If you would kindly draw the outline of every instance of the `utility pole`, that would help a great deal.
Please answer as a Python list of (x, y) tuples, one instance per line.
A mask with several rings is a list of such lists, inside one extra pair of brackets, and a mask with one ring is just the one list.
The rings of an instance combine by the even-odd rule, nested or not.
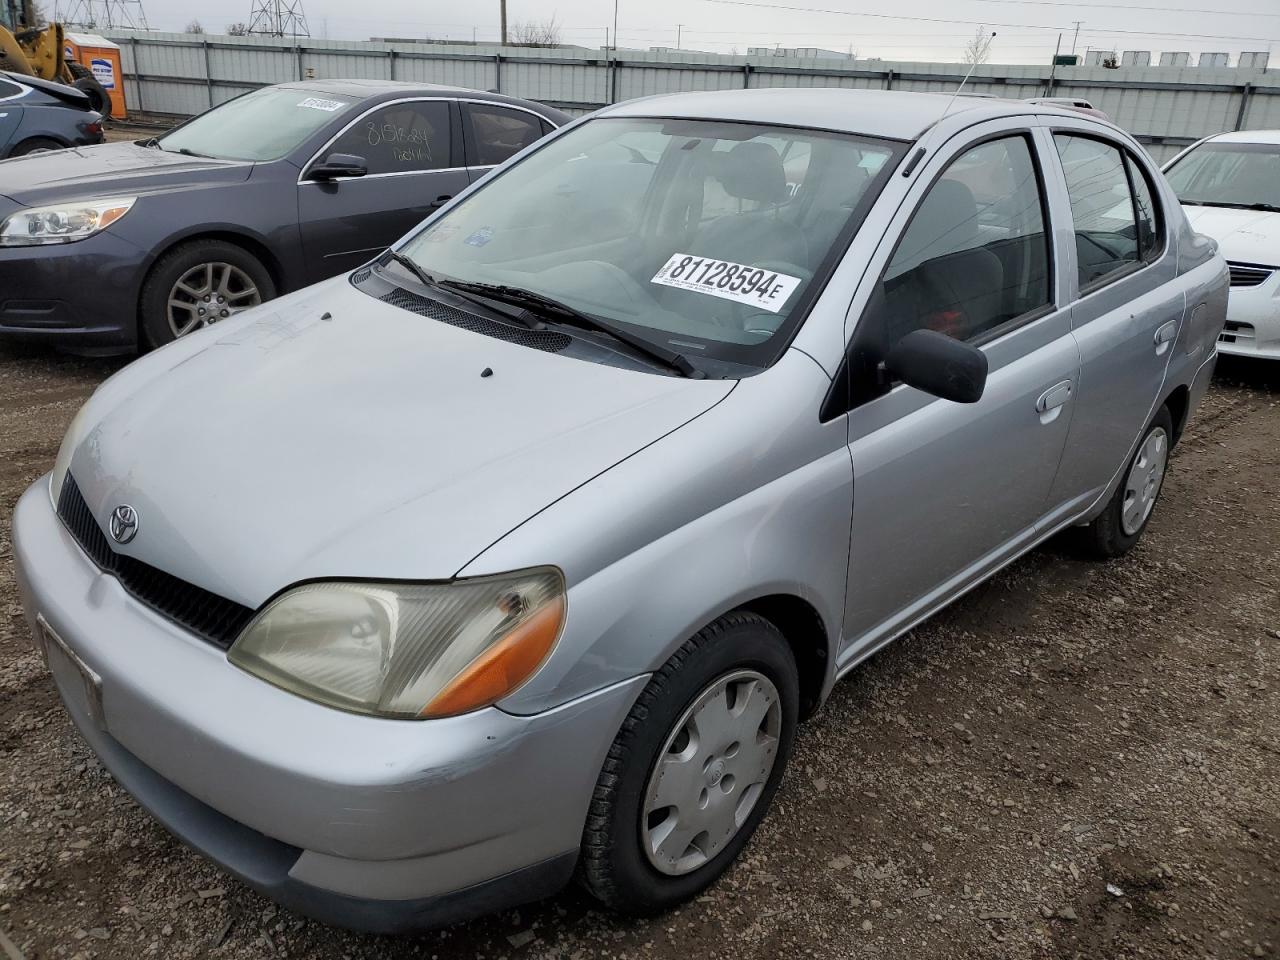
[(500, 24), (501, 44), (506, 45), (508, 41), (507, 0), (500, 0)]
[(677, 50), (681, 50), (681, 46), (682, 30), (683, 24), (677, 24)]
[(1073, 36), (1072, 51), (1072, 55), (1075, 56), (1078, 37), (1082, 21), (1076, 20), (1078, 21), (1074, 21), (1075, 28), (1075, 32)]

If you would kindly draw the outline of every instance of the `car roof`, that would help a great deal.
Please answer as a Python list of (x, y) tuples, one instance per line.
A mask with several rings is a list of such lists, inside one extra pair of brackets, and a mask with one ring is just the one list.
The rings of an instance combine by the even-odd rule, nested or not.
[(1231, 132), (1221, 134), (1208, 138), (1211, 142), (1227, 142), (1257, 144), (1269, 144), (1280, 145), (1280, 130), (1249, 130), (1245, 131)]
[(320, 79), (296, 81), (280, 84), (281, 87), (362, 99), (424, 95), (489, 101), (533, 108), (561, 125), (570, 118), (560, 110), (537, 102), (465, 87), (408, 81), (398, 81), (379, 79), (347, 78), (343, 79)]
[(715, 119), (817, 128), (901, 140), (914, 140), (945, 115), (949, 118), (963, 115), (969, 124), (1006, 116), (1044, 115), (1081, 117), (1078, 113), (1047, 105), (1035, 104), (1020, 100), (940, 94), (838, 88), (769, 88), (758, 89), (669, 94), (629, 101), (601, 110), (599, 115)]

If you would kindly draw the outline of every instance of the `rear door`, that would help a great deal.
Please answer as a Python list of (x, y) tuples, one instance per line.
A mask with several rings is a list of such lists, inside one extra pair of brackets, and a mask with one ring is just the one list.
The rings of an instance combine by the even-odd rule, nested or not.
[(0, 77), (0, 159), (6, 157), (10, 148), (14, 145), (13, 140), (22, 120), (23, 110), (18, 98), (25, 92), (23, 87)]
[[(438, 98), (413, 98), (382, 104), (357, 117), (315, 155), (302, 174), (297, 187), (300, 232), (309, 283), (357, 267), (394, 242), (469, 183), (463, 160), (457, 102)], [(363, 157), (368, 173), (362, 177), (320, 182), (310, 176), (310, 168), (335, 152)]]
[(1123, 467), (1161, 397), (1166, 372), (1185, 311), (1185, 295), (1176, 281), (1175, 255), (1165, 236), (1166, 224), (1151, 162), (1131, 146), (1093, 126), (1054, 119), (1048, 130), (1052, 143), (1050, 162), (1065, 185), (1073, 242), (1067, 244), (1063, 266), (1075, 298), (1071, 311), (1072, 332), (1080, 350), (1080, 381), (1067, 449), (1051, 496), (1065, 516), (1100, 495)]
[(471, 181), (477, 179), (539, 139), (554, 128), (547, 120), (532, 111), (508, 105), (484, 101), (462, 101), (461, 105), (466, 146), (466, 158)]

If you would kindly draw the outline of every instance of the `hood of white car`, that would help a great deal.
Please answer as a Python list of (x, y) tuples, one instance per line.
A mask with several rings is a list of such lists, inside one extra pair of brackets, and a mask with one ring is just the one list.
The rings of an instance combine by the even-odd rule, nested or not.
[(139, 518), (134, 540), (112, 548), (252, 608), (291, 583), (314, 578), (442, 579), (451, 577), (476, 555), (544, 507), (713, 406), (733, 389), (733, 381), (689, 379), (623, 369), (506, 342), (387, 305), (339, 281), (325, 283), (163, 349), (119, 373), (91, 400), (74, 442), (70, 473), (104, 532), (117, 505), (130, 504)]
[(1273, 266), (1280, 265), (1280, 213), (1205, 206), (1184, 205), (1183, 209), (1195, 230), (1216, 240), (1225, 259), (1231, 261)]

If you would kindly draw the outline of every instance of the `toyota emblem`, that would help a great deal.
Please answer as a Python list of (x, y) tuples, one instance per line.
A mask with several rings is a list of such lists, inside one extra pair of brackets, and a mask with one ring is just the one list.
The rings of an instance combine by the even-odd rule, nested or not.
[(131, 505), (123, 504), (116, 507), (110, 516), (109, 525), (110, 534), (115, 541), (122, 544), (128, 543), (135, 537), (138, 527), (138, 516), (136, 511)]

